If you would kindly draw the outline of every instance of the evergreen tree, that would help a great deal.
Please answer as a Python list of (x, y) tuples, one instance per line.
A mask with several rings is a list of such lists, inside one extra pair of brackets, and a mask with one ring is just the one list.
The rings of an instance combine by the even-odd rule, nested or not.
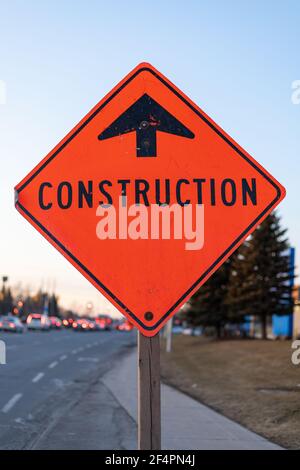
[(276, 213), (271, 213), (256, 230), (245, 244), (239, 256), (235, 261), (230, 279), (230, 286), (227, 297), (227, 303), (230, 311), (229, 315), (238, 316), (242, 319), (247, 315), (259, 317), (261, 321), (262, 333), (262, 338), (267, 338), (267, 317), (274, 314), (283, 315), (291, 313), (293, 304), (292, 296), (290, 259), (288, 251), (288, 241), (286, 237), (286, 230), (281, 228), (280, 219)]
[(247, 258), (247, 253), (249, 249), (249, 242), (247, 239), (238, 249), (232, 261), (227, 293), (225, 301), (228, 309), (228, 320), (233, 323), (241, 324), (245, 321), (245, 317), (248, 313), (247, 282), (246, 283), (248, 273)]
[(4, 286), (3, 285), (1, 292), (0, 312), (1, 315), (6, 315), (12, 311), (13, 307), (13, 299), (12, 295), (11, 290), (9, 287), (7, 288)]
[(49, 302), (49, 316), (60, 316), (60, 313), (58, 303), (58, 297), (54, 294), (53, 293), (50, 297)]
[(211, 326), (215, 327), (217, 336), (219, 339), (221, 337), (222, 329), (227, 321), (228, 317), (228, 308), (225, 302), (227, 295), (228, 285), (231, 267), (231, 259), (229, 259), (221, 266), (191, 298), (189, 301), (189, 306), (186, 314), (186, 318), (189, 323), (194, 326)]

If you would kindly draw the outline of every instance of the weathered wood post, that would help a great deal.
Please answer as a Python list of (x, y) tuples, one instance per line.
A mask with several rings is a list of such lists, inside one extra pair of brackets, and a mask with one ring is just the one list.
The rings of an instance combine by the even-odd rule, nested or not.
[(158, 333), (152, 337), (146, 337), (138, 331), (138, 446), (139, 450), (161, 450), (161, 416), (160, 383), (160, 338)]

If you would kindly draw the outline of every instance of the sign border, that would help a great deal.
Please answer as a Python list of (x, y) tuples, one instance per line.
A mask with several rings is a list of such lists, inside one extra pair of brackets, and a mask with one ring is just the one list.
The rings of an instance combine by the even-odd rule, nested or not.
[[(208, 118), (205, 114), (184, 96), (169, 82), (147, 64), (143, 63), (138, 66), (136, 71), (121, 83), (95, 110), (91, 112), (81, 125), (79, 125), (63, 143), (31, 173), (15, 188), (15, 204), (16, 208), (21, 210), (49, 238), (84, 272), (97, 285), (128, 315), (145, 330), (150, 332), (156, 330), (179, 306), (189, 295), (216, 267), (250, 231), (260, 220), (267, 212), (271, 211), (284, 196), (284, 193), (278, 185), (269, 175), (264, 169), (260, 167), (253, 161), (220, 129), (212, 122)], [(17, 200), (20, 193), (81, 131), (109, 102), (139, 74), (144, 71), (148, 71), (160, 81), (181, 100), (201, 119), (212, 129), (241, 157), (245, 160), (269, 182), (275, 189), (277, 193), (275, 198), (268, 205), (254, 220), (229, 246), (193, 284), (153, 326), (146, 325), (119, 299), (91, 272), (50, 232)]]

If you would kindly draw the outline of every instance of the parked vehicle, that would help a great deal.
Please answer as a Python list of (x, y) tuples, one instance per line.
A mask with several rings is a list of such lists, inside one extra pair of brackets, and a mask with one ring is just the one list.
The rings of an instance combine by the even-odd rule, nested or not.
[(175, 325), (174, 327), (173, 325), (172, 332), (174, 334), (182, 334), (183, 332), (183, 327), (180, 325)]
[(2, 327), (3, 331), (18, 333), (23, 333), (25, 328), (19, 318), (12, 316), (6, 316), (8, 317), (3, 317), (2, 322)]
[(30, 314), (27, 318), (27, 329), (29, 330), (44, 331), (48, 331), (50, 330), (51, 324), (50, 319), (46, 315), (33, 313), (34, 314)]

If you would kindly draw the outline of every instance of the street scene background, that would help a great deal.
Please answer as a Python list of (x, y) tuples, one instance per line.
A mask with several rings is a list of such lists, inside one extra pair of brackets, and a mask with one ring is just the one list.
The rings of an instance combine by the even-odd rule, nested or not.
[(298, 193), (300, 137), (300, 90), (299, 35), (300, 5), (297, 1), (275, 2), (270, 0), (249, 2), (153, 1), (151, 5), (135, 1), (115, 2), (113, 7), (102, 1), (25, 2), (1, 0), (0, 5), (0, 206), (1, 222), (0, 247), (0, 449), (135, 449), (137, 444), (136, 377), (136, 329), (14, 210), (14, 187), (112, 87), (140, 62), (148, 61), (165, 74), (284, 185), (287, 191), (285, 200), (186, 304), (160, 334), (162, 378), (162, 446), (167, 449), (298, 449), (300, 430), (299, 396), (300, 392), (300, 291), (298, 275), (300, 235)]

